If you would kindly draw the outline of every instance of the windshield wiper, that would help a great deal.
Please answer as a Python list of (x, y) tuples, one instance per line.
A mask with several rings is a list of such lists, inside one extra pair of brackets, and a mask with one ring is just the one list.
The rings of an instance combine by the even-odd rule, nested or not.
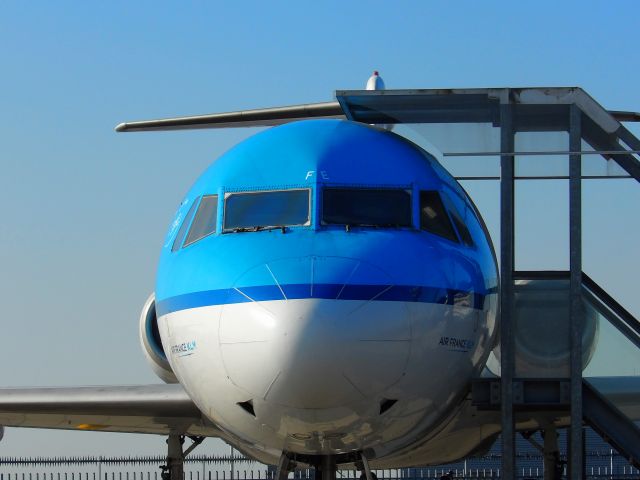
[(374, 229), (385, 228), (402, 228), (404, 225), (392, 223), (384, 224), (378, 224), (358, 223), (351, 223), (349, 224), (345, 224), (345, 229), (348, 233), (353, 227), (376, 228)]
[(254, 232), (263, 231), (278, 230), (278, 229), (282, 231), (282, 233), (286, 233), (286, 226), (282, 225), (276, 226), (263, 226), (241, 227), (237, 227), (233, 229), (233, 233), (246, 232)]
[(274, 225), (272, 226), (264, 226), (256, 227), (256, 231), (266, 231), (277, 230), (281, 230), (282, 233), (286, 233), (287, 226), (283, 225)]

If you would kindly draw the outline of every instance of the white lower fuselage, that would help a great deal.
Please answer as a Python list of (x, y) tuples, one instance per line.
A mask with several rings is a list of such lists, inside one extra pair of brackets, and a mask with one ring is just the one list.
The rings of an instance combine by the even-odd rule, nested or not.
[[(373, 448), (378, 459), (399, 452), (424, 439), (439, 424), (451, 414), (466, 393), (470, 380), (482, 367), (488, 351), (492, 348), (495, 317), (495, 295), (487, 295), (483, 309), (475, 309), (463, 303), (451, 305), (400, 301), (304, 299), (263, 301), (208, 306), (177, 311), (159, 318), (160, 333), (176, 376), (202, 412), (237, 441), (238, 446), (258, 450), (276, 460), (283, 450), (303, 454), (339, 454)], [(253, 414), (241, 405), (253, 407)]]

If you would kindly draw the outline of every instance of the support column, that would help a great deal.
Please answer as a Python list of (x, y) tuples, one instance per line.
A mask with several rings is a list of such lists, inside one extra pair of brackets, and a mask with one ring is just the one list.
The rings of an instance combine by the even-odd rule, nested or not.
[[(514, 204), (515, 200), (514, 169), (514, 155), (501, 155), (500, 202), (501, 225), (500, 230), (500, 336), (501, 364), (501, 414), (502, 436), (502, 478), (515, 478), (515, 430), (513, 410), (513, 382), (515, 361), (513, 335), (513, 276), (515, 259), (514, 232)], [(501, 152), (510, 153), (514, 151), (514, 140), (513, 113), (511, 104), (501, 104), (500, 109), (501, 143)]]
[[(571, 154), (569, 160), (569, 229), (570, 238), (569, 242), (570, 284), (570, 343), (571, 347), (570, 364), (571, 410), (569, 471), (571, 480), (582, 480), (584, 467), (583, 448), (583, 415), (582, 392), (582, 336), (584, 311), (581, 292), (582, 288), (582, 240), (581, 229), (582, 225), (581, 206), (581, 154)], [(581, 109), (575, 105), (570, 105), (569, 150), (573, 152), (581, 152)]]

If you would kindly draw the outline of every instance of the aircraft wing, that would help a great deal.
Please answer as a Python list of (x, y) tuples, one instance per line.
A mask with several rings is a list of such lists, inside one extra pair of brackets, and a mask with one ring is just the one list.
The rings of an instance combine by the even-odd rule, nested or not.
[(278, 125), (298, 120), (313, 118), (345, 118), (342, 108), (338, 102), (324, 102), (271, 108), (259, 109), (191, 116), (121, 123), (114, 129), (118, 132), (195, 129), (212, 128), (247, 127), (257, 127)]
[(628, 419), (635, 421), (640, 421), (640, 377), (623, 376), (615, 377), (588, 377), (586, 379), (595, 389), (598, 392), (617, 407)]
[(0, 388), (0, 425), (10, 427), (21, 427), (139, 433), (167, 434), (171, 431), (187, 435), (215, 437), (224, 435), (219, 429), (203, 416), (179, 383), (163, 385), (77, 387), (52, 388)]

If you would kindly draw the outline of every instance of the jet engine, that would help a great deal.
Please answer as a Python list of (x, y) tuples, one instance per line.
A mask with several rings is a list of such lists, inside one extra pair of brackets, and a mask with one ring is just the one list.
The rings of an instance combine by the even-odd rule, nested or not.
[[(565, 279), (541, 280), (518, 280), (515, 285), (515, 318), (514, 326), (515, 368), (516, 376), (545, 378), (569, 376), (570, 351), (569, 334), (570, 330), (569, 313), (569, 281)], [(584, 301), (584, 322), (582, 332), (582, 367), (584, 371), (596, 350), (599, 328), (598, 314), (590, 304)], [(497, 370), (494, 365), (488, 366), (495, 373), (499, 373), (499, 363)], [(499, 362), (500, 352), (498, 346), (494, 351)]]
[(157, 320), (155, 304), (155, 295), (153, 292), (145, 303), (140, 316), (139, 330), (142, 349), (147, 360), (154, 372), (166, 383), (179, 383), (168, 361), (159, 331)]

